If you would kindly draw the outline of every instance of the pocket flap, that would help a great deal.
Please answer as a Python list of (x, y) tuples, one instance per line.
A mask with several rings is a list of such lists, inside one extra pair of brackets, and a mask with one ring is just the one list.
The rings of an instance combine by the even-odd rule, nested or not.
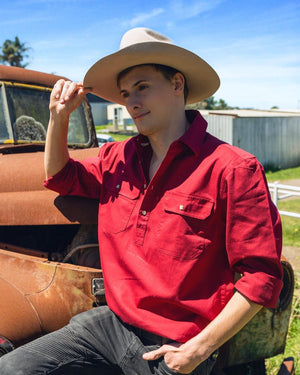
[(114, 193), (114, 195), (120, 195), (132, 200), (134, 200), (138, 198), (140, 194), (140, 190), (138, 187), (134, 186), (128, 182), (123, 180), (115, 181), (109, 180), (111, 181), (105, 181), (104, 185), (107, 190)]
[(206, 197), (194, 195), (190, 195), (182, 193), (168, 192), (165, 196), (164, 208), (166, 212), (170, 212), (181, 215), (203, 220), (209, 217), (213, 211), (214, 205), (213, 201)]

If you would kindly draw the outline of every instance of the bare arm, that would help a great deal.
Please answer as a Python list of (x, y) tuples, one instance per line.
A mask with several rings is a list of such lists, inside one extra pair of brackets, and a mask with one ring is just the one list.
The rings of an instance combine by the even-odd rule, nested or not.
[(251, 301), (237, 291), (222, 311), (203, 331), (185, 343), (177, 345), (168, 344), (163, 346), (156, 350), (144, 354), (143, 358), (147, 360), (154, 360), (163, 356), (168, 367), (180, 373), (187, 374), (189, 373), (212, 354), (217, 349), (233, 336), (263, 307)]
[(55, 85), (51, 94), (49, 107), (50, 111), (50, 116), (47, 133), (45, 149), (44, 163), (45, 173), (47, 178), (56, 174), (65, 166), (69, 159), (67, 143), (69, 116), (80, 104), (84, 95), (86, 94), (82, 85), (74, 82), (67, 81), (60, 79)]

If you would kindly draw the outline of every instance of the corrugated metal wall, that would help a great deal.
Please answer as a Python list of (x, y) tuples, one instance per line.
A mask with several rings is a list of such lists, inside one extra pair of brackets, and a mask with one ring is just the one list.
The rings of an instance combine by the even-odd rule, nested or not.
[(237, 118), (233, 119), (233, 144), (255, 155), (258, 159), (265, 167), (286, 168), (294, 167), (300, 165), (300, 117), (260, 117), (258, 118)]
[(203, 115), (203, 116), (208, 123), (208, 126), (207, 131), (211, 134), (224, 141), (230, 144), (233, 144), (233, 133), (232, 129), (233, 121), (233, 117), (231, 116), (215, 115)]
[(241, 148), (255, 155), (260, 162), (266, 167), (280, 168), (288, 168), (300, 165), (300, 116), (290, 117), (238, 117), (222, 115), (204, 115), (203, 117), (208, 121), (208, 132), (230, 144)]

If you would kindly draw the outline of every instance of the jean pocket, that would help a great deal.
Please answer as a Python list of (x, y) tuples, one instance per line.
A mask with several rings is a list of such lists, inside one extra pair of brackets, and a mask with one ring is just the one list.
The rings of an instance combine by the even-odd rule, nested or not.
[[(211, 374), (211, 372), (216, 362), (217, 357), (218, 355), (218, 351), (215, 351), (209, 358), (203, 362), (190, 373), (189, 375), (207, 375)], [(182, 374), (173, 370), (168, 367), (164, 360), (162, 360), (159, 365), (159, 369), (158, 374), (161, 375), (182, 375)]]
[[(206, 370), (205, 375), (207, 375), (211, 374), (212, 371), (215, 364), (216, 364), (217, 358), (219, 353), (217, 349), (205, 362), (206, 362)], [(202, 375), (202, 373), (198, 374), (201, 375)], [(195, 375), (197, 375), (196, 373)]]
[(166, 360), (162, 360), (159, 365), (158, 368), (158, 374), (161, 375), (175, 375), (179, 374), (180, 375), (180, 373), (175, 371), (168, 367), (168, 366), (165, 361)]

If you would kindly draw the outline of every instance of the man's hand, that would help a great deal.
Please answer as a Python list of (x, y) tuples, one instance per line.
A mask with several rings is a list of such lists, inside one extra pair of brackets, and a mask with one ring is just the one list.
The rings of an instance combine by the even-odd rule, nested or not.
[(69, 159), (69, 156), (67, 142), (69, 119), (70, 114), (79, 106), (84, 96), (88, 91), (84, 89), (83, 85), (80, 83), (71, 82), (60, 79), (54, 86), (51, 94), (49, 107), (50, 111), (50, 117), (48, 127), (46, 140), (44, 162), (46, 177), (54, 176), (57, 173), (65, 166)]
[(79, 83), (68, 81), (63, 80), (65, 79), (61, 79), (56, 82), (53, 88), (50, 98), (50, 102), (49, 107), (51, 113), (57, 115), (61, 115), (67, 117), (79, 106), (84, 96), (87, 92), (81, 83)]
[[(184, 374), (188, 374), (192, 372), (202, 361), (197, 357), (192, 354), (188, 349), (186, 345), (174, 342), (175, 343), (166, 344), (157, 349), (143, 354), (143, 359), (150, 361), (152, 360), (156, 360), (163, 356), (166, 364), (170, 369), (179, 373)], [(205, 358), (202, 359), (205, 360)]]
[(163, 356), (166, 364), (170, 369), (183, 374), (187, 374), (191, 372), (201, 363), (205, 360), (216, 350), (240, 330), (262, 307), (262, 306), (252, 301), (237, 291), (233, 295), (230, 300), (218, 316), (213, 320), (198, 334), (183, 344), (177, 343), (173, 343), (162, 346), (156, 350), (144, 354), (143, 357), (146, 360), (155, 360)]

